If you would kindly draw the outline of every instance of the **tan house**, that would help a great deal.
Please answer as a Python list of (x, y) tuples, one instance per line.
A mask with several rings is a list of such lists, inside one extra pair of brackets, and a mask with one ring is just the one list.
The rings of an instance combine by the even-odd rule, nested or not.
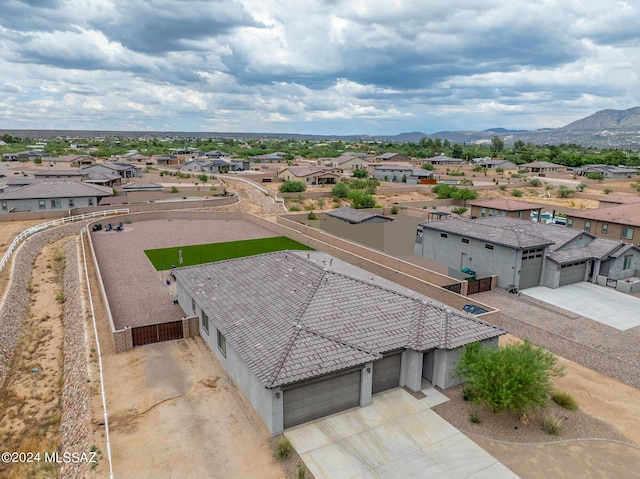
[(338, 168), (321, 167), (317, 166), (313, 167), (296, 166), (292, 166), (283, 169), (278, 172), (278, 178), (287, 181), (301, 181), (308, 185), (318, 185), (335, 184), (341, 181), (342, 175), (342, 170)]
[(629, 243), (640, 244), (640, 204), (636, 203), (631, 203), (590, 210), (576, 210), (566, 214), (568, 227), (583, 230), (590, 233), (595, 236), (619, 240)]
[(466, 202), (470, 207), (470, 214), (472, 218), (478, 218), (496, 216), (527, 219), (531, 219), (533, 211), (540, 219), (540, 214), (543, 207), (537, 204), (508, 199), (498, 198), (496, 199), (479, 199)]
[(61, 165), (72, 167), (78, 167), (94, 165), (96, 162), (95, 158), (88, 155), (64, 155), (66, 156), (54, 157), (50, 157), (46, 160), (50, 166)]
[(390, 152), (379, 155), (375, 157), (376, 162), (411, 162), (411, 158), (408, 157), (402, 154)]
[(369, 156), (365, 153), (347, 152), (336, 158), (325, 158), (321, 159), (322, 164), (331, 164), (331, 166), (345, 170), (351, 170), (360, 168), (366, 170), (370, 163)]
[(636, 196), (623, 194), (610, 194), (599, 198), (598, 202), (600, 208), (611, 206), (615, 206), (625, 204), (635, 204), (640, 203), (640, 196)]
[(532, 173), (536, 173), (542, 175), (549, 172), (555, 172), (567, 170), (565, 166), (552, 163), (544, 161), (535, 161), (521, 165), (520, 164), (520, 168), (525, 169)]

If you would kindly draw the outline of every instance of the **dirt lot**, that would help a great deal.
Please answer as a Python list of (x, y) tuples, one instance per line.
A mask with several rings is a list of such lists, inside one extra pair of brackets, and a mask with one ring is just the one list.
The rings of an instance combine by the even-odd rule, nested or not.
[(104, 357), (113, 462), (115, 477), (155, 478), (160, 477), (184, 478), (188, 477), (245, 478), (249, 477), (284, 478), (284, 470), (274, 459), (268, 446), (270, 434), (250, 405), (245, 401), (206, 344), (199, 337), (144, 346), (122, 354)]

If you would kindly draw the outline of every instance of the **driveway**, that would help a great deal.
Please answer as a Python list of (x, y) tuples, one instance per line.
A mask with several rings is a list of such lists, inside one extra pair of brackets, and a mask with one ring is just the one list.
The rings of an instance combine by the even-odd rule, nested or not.
[(586, 282), (581, 282), (553, 289), (542, 286), (522, 290), (522, 294), (551, 304), (585, 317), (623, 331), (640, 326), (640, 299), (630, 295), (609, 288)]
[(418, 400), (403, 389), (396, 389), (374, 396), (371, 406), (354, 409), (285, 431), (286, 435), (316, 479), (329, 479), (418, 478), (427, 477), (437, 479), (465, 478), (510, 479), (519, 477), (430, 409), (446, 398), (434, 388), (424, 390), (428, 397)]

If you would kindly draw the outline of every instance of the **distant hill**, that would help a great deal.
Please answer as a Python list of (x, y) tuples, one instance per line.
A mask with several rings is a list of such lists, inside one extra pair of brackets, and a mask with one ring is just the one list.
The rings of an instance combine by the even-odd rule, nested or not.
[(448, 140), (452, 143), (467, 144), (488, 144), (494, 136), (498, 136), (508, 145), (520, 140), (526, 143), (541, 145), (578, 144), (586, 147), (627, 149), (640, 150), (640, 106), (624, 110), (603, 110), (559, 128), (545, 128), (531, 131), (521, 130), (511, 130), (499, 127), (481, 131), (440, 131), (435, 133), (409, 132), (396, 135), (321, 135), (299, 134), (193, 132), (159, 132), (48, 130), (0, 130), (0, 135), (5, 133), (19, 137), (27, 137), (35, 139), (60, 137), (65, 138), (115, 137), (198, 138), (276, 138), (321, 141), (341, 140), (346, 141), (358, 141), (375, 140), (391, 142), (418, 142), (425, 137), (435, 139)]

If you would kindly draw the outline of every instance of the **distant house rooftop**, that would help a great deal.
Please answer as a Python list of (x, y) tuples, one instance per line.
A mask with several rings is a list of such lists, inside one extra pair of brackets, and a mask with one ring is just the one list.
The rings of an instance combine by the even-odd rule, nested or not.
[(378, 222), (393, 221), (393, 218), (382, 215), (372, 213), (367, 211), (346, 207), (343, 207), (326, 212), (326, 215), (332, 217), (345, 221), (352, 224), (358, 224), (374, 222)]

